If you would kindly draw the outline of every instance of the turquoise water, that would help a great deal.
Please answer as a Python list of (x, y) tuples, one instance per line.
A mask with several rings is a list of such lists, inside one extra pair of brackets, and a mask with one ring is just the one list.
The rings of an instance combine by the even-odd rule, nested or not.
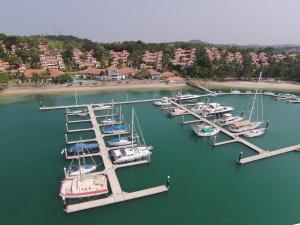
[[(189, 125), (181, 126), (182, 117), (170, 118), (159, 108), (150, 103), (134, 104), (147, 143), (154, 146), (151, 164), (121, 169), (117, 172), (124, 191), (133, 191), (165, 184), (167, 175), (171, 175), (171, 188), (169, 192), (149, 197), (71, 214), (64, 214), (62, 202), (58, 195), (64, 167), (66, 163), (59, 150), (64, 146), (65, 114), (64, 110), (43, 112), (37, 110), (40, 101), (47, 105), (74, 104), (74, 98), (71, 93), (62, 95), (32, 95), (15, 102), (7, 100), (0, 105), (1, 128), (0, 132), (1, 160), (0, 167), (1, 181), (0, 190), (2, 194), (0, 207), (2, 224), (41, 224), (50, 225), (57, 224), (88, 225), (103, 224), (107, 225), (124, 224), (144, 224), (148, 225), (165, 224), (179, 225), (183, 224), (230, 225), (264, 225), (269, 224), (276, 225), (300, 223), (300, 153), (291, 153), (241, 166), (237, 166), (235, 162), (241, 150), (247, 156), (255, 153), (238, 143), (214, 148), (212, 138), (199, 138), (194, 135)], [(276, 101), (270, 97), (264, 97), (265, 120), (271, 120), (269, 133), (252, 141), (263, 148), (273, 150), (286, 146), (300, 143), (299, 133), (300, 123), (299, 117), (300, 105), (288, 104), (286, 102)], [(84, 103), (116, 100), (152, 98), (172, 94), (168, 91), (119, 91), (82, 94), (78, 93), (80, 102)], [(252, 100), (250, 96), (224, 96), (212, 98), (210, 100), (234, 106), (237, 113), (249, 111)], [(125, 121), (130, 121), (131, 104), (123, 107)], [(225, 139), (220, 134), (216, 140)], [(199, 92), (193, 88), (192, 92)]]

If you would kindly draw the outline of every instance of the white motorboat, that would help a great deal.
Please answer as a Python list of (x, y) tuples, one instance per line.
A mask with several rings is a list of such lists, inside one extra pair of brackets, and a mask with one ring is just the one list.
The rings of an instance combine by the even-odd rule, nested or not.
[(287, 100), (297, 98), (299, 97), (293, 94), (285, 93), (279, 93), (276, 98), (276, 100)]
[(275, 94), (276, 93), (270, 92), (264, 92), (265, 95), (274, 96)]
[(177, 108), (172, 108), (171, 110), (170, 108), (169, 115), (172, 116), (177, 116), (182, 115), (186, 113), (186, 110), (185, 109)]
[(108, 193), (107, 180), (106, 176), (98, 174), (85, 174), (85, 175), (70, 177), (71, 178), (66, 178), (61, 182), (60, 193), (59, 195), (64, 199), (69, 198), (80, 198), (96, 196)]
[(109, 145), (112, 146), (120, 146), (129, 145), (133, 143), (135, 143), (135, 138), (133, 138), (130, 136), (126, 137), (124, 137), (114, 138), (109, 141), (108, 142)]
[(100, 111), (103, 110), (109, 110), (113, 108), (113, 106), (111, 105), (101, 104), (97, 104), (93, 106), (93, 109), (96, 110)]
[(191, 108), (191, 111), (197, 114), (203, 113), (201, 112), (203, 111), (206, 106), (207, 108), (207, 104), (203, 102), (199, 102), (195, 104), (194, 107)]
[(106, 119), (101, 121), (103, 125), (113, 125), (117, 123), (117, 120), (113, 118), (108, 118)]
[(243, 133), (244, 136), (250, 138), (257, 137), (263, 135), (267, 130), (267, 128), (259, 128), (257, 129), (249, 130)]
[(165, 106), (173, 104), (171, 103), (171, 99), (167, 97), (164, 97), (156, 101), (154, 101), (154, 105), (161, 106)]
[(225, 106), (218, 103), (210, 103), (206, 106), (205, 106), (200, 114), (202, 114), (202, 116), (207, 117), (211, 116), (215, 116), (226, 113), (230, 112), (235, 109), (234, 108), (229, 106)]
[(241, 92), (241, 91), (234, 89), (232, 89), (231, 92), (231, 94), (240, 94)]
[(300, 98), (296, 98), (292, 99), (289, 99), (288, 102), (291, 103), (300, 103)]
[(152, 153), (151, 151), (153, 147), (151, 146), (142, 146), (138, 147), (135, 147), (123, 148), (112, 150), (111, 151), (111, 155), (113, 159), (113, 163), (117, 164), (135, 161), (149, 158), (150, 157)]
[(220, 132), (220, 130), (219, 129), (209, 125), (198, 124), (193, 126), (192, 127), (193, 131), (199, 136), (202, 137), (206, 137), (213, 136)]
[(236, 122), (243, 120), (243, 117), (241, 116), (235, 116), (229, 113), (225, 113), (225, 115), (224, 113), (221, 119), (220, 117), (220, 119), (216, 121), (216, 124), (220, 126), (227, 126), (235, 123)]
[(199, 95), (194, 95), (187, 92), (183, 92), (181, 91), (180, 93), (179, 91), (175, 97), (176, 101), (192, 101), (197, 99), (201, 96)]

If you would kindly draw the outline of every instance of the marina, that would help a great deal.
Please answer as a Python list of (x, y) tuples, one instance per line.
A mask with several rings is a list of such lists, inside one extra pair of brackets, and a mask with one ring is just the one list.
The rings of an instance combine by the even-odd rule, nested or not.
[[(291, 169), (297, 161), (298, 151), (292, 151), (288, 154), (283, 153), (273, 157), (268, 154), (290, 144), (294, 146), (298, 144), (287, 139), (280, 145), (278, 141), (274, 140), (274, 145), (270, 144), (273, 134), (278, 139), (276, 131), (276, 122), (271, 123), (270, 133), (259, 139), (248, 139), (241, 136), (243, 134), (237, 134), (241, 139), (226, 135), (221, 130), (214, 142), (214, 137), (208, 138), (200, 138), (195, 135), (190, 127), (194, 124), (209, 122), (213, 124), (213, 119), (199, 118), (195, 117), (189, 113), (169, 118), (164, 110), (159, 107), (154, 106), (152, 102), (134, 104), (138, 114), (143, 114), (141, 120), (143, 128), (151, 127), (146, 133), (146, 137), (154, 147), (152, 162), (145, 160), (123, 164), (114, 165), (121, 188), (124, 193), (133, 193), (143, 189), (148, 189), (155, 184), (160, 184), (165, 181), (166, 175), (170, 174), (174, 181), (171, 185), (170, 193), (158, 195), (142, 200), (132, 201), (126, 201), (122, 203), (74, 214), (75, 218), (87, 214), (96, 216), (101, 214), (101, 218), (108, 222), (115, 210), (122, 211), (119, 215), (127, 221), (131, 219), (122, 212), (132, 216), (131, 209), (140, 213), (139, 207), (155, 207), (161, 203), (159, 210), (154, 209), (155, 215), (161, 215), (162, 208), (170, 212), (166, 204), (171, 201), (182, 202), (186, 197), (193, 196), (194, 200), (188, 200), (196, 208), (202, 205), (201, 200), (207, 195), (211, 198), (216, 195), (216, 188), (207, 189), (206, 185), (212, 185), (223, 186), (229, 195), (227, 199), (231, 208), (237, 209), (236, 202), (232, 200), (232, 196), (244, 196), (239, 190), (243, 189), (252, 199), (256, 196), (263, 197), (255, 190), (256, 176), (252, 175), (253, 171), (265, 170), (258, 172), (267, 186), (273, 181), (267, 176), (268, 171), (279, 166), (280, 173), (287, 175), (289, 168), (282, 168), (287, 160), (291, 161)], [(57, 139), (59, 146), (52, 146), (49, 153), (36, 150), (42, 154), (48, 154), (47, 158), (53, 158), (51, 165), (57, 161), (56, 171), (50, 173), (55, 173), (56, 179), (60, 179), (62, 175), (62, 161), (66, 158), (59, 159), (60, 145), (64, 142), (59, 137), (62, 131), (57, 132), (57, 129), (65, 128), (64, 110), (38, 114), (34, 113), (35, 117), (41, 116), (44, 120), (50, 117), (47, 123), (52, 124), (56, 117), (56, 127), (51, 129), (49, 135), (56, 135), (53, 139)], [(248, 104), (246, 100), (251, 97), (237, 95), (221, 95), (211, 102), (217, 102), (232, 106), (237, 109), (232, 115), (238, 115)], [(92, 198), (85, 202), (74, 201), (67, 207), (70, 211), (75, 210), (79, 207), (92, 209), (94, 205), (105, 204), (101, 199)], [(274, 107), (278, 110), (287, 107), (287, 111), (298, 106), (278, 102), (271, 97), (266, 96), (267, 100), (266, 112), (268, 116), (271, 110), (275, 112)], [(79, 126), (80, 122), (70, 123), (69, 129), (84, 129), (92, 127), (90, 116), (86, 118), (75, 118), (83, 121), (84, 126)], [(58, 195), (57, 190), (59, 183), (46, 182), (52, 188), (52, 194), (46, 198), (52, 198)], [(80, 137), (80, 132), (67, 133), (69, 140), (76, 144)], [(83, 135), (82, 140), (86, 143), (97, 143), (96, 137)], [(123, 107), (125, 121), (129, 122), (129, 107), (133, 106), (127, 103), (128, 107)], [(245, 140), (260, 148), (254, 150), (238, 141)], [(228, 185), (223, 183), (220, 171), (226, 171), (226, 177), (229, 181)], [(50, 211), (56, 211), (62, 209), (62, 203), (59, 197), (56, 206)], [(234, 166), (241, 150), (244, 154), (240, 161), (242, 166)], [(157, 99), (161, 96), (169, 95), (164, 92), (159, 96), (145, 95), (146, 99)], [(163, 138), (155, 136), (157, 129), (166, 134)], [(183, 107), (190, 109), (196, 103), (183, 103)], [(112, 97), (100, 98), (98, 102), (109, 102)], [(97, 152), (93, 157), (101, 160), (101, 153)], [(255, 156), (253, 163), (258, 162), (253, 165), (245, 160), (251, 159)], [(105, 174), (104, 165), (97, 173)], [(188, 194), (183, 190), (191, 188), (192, 195)], [(213, 204), (218, 208), (219, 202), (212, 200)], [(110, 223), (121, 221), (119, 216)], [(209, 213), (209, 209), (204, 206), (203, 211)], [(111, 146), (106, 146), (107, 151), (111, 151)], [(122, 102), (121, 98), (115, 98), (117, 102)], [(179, 106), (172, 103), (171, 107), (176, 108)], [(245, 179), (251, 179), (250, 183), (245, 183)], [(257, 156), (266, 160), (256, 160)], [(189, 206), (182, 207), (180, 209), (188, 208), (193, 211)], [(63, 101), (57, 101), (56, 104), (63, 104)], [(112, 115), (105, 111), (101, 114)], [(270, 196), (264, 192), (264, 198)], [(69, 121), (75, 120), (72, 115)], [(43, 171), (47, 171), (50, 167), (46, 167)], [(194, 176), (186, 176), (192, 172)], [(232, 97), (237, 104), (232, 103)], [(168, 164), (162, 163), (168, 159)], [(244, 208), (239, 203), (237, 207)], [(164, 150), (158, 148), (163, 145)], [(220, 146), (213, 147), (214, 143)], [(71, 156), (75, 161), (77, 157)], [(73, 101), (68, 101), (66, 106)], [(205, 101), (204, 97), (199, 101)], [(288, 175), (295, 179), (294, 175)], [(185, 186), (187, 182), (191, 186)], [(268, 152), (264, 154), (261, 150)], [(275, 121), (271, 116), (270, 120)], [(98, 120), (98, 125), (102, 121)], [(44, 144), (48, 141), (44, 139)], [(161, 179), (157, 179), (157, 174)], [(280, 187), (285, 186), (281, 183)], [(278, 183), (272, 185), (278, 186)]]

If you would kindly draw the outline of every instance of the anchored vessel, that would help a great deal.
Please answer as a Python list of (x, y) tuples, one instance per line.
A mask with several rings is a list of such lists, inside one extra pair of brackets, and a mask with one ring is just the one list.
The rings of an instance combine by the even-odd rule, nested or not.
[[(266, 129), (254, 130), (258, 128), (264, 123), (263, 118), (263, 106), (262, 95), (260, 95), (261, 99), (261, 121), (258, 120), (258, 111), (257, 114), (257, 121), (251, 121), (255, 104), (256, 102), (258, 106), (257, 94), (258, 96), (259, 87), (257, 87), (256, 90), (252, 104), (251, 110), (250, 112), (249, 119), (247, 120), (243, 120), (235, 123), (229, 126), (229, 130), (236, 133), (247, 132), (246, 134), (249, 137), (253, 136), (254, 137), (262, 135), (264, 132), (265, 134)], [(258, 83), (258, 85), (260, 84), (262, 76), (262, 72), (260, 72)]]
[(128, 127), (126, 125), (120, 124), (118, 125), (113, 125), (108, 127), (104, 127), (103, 129), (103, 133), (108, 134), (120, 134), (128, 132)]
[(111, 157), (113, 158), (113, 162), (117, 164), (135, 161), (150, 158), (151, 154), (151, 150), (154, 148), (151, 146), (146, 146), (141, 129), (140, 130), (139, 124), (134, 112), (134, 109), (132, 109), (131, 133), (131, 137), (132, 141), (134, 138), (134, 130), (135, 124), (134, 122), (136, 117), (137, 123), (137, 125), (142, 137), (143, 143), (145, 145), (135, 146), (133, 144), (133, 140), (131, 143), (130, 147), (121, 148), (113, 150), (111, 150)]
[(220, 132), (220, 130), (219, 129), (209, 125), (199, 124), (192, 126), (193, 131), (199, 136), (202, 137), (206, 137), (213, 136)]
[(235, 116), (229, 113), (225, 113), (225, 115), (224, 113), (221, 119), (220, 117), (220, 119), (216, 121), (216, 124), (220, 126), (227, 126), (235, 123), (244, 119), (243, 118), (242, 116)]
[(95, 152), (99, 151), (99, 145), (96, 143), (86, 143), (80, 142), (82, 143), (77, 143), (68, 148), (64, 148), (62, 151), (62, 153), (67, 153), (69, 155), (85, 154), (88, 153)]
[(118, 146), (129, 145), (133, 143), (135, 143), (135, 136), (133, 139), (131, 136), (123, 137), (119, 136), (118, 138), (114, 138), (108, 141), (107, 143), (111, 146)]
[(186, 110), (179, 108), (171, 108), (169, 112), (170, 117), (171, 116), (175, 116), (182, 115), (186, 113)]
[(154, 101), (154, 105), (160, 106), (164, 106), (171, 105), (172, 104), (170, 100), (170, 98), (166, 97), (164, 97), (158, 100)]
[(108, 193), (107, 183), (107, 179), (106, 176), (98, 174), (84, 174), (86, 175), (82, 175), (69, 178), (65, 178), (61, 183), (60, 192), (59, 196), (60, 195), (63, 199), (68, 198), (80, 198), (96, 196)]
[(204, 117), (207, 117), (219, 115), (230, 112), (235, 108), (228, 106), (224, 106), (218, 103), (210, 103), (204, 107), (201, 113)]
[(197, 95), (193, 95), (187, 92), (186, 92), (180, 91), (182, 92), (178, 92), (175, 97), (175, 100), (178, 101), (190, 101), (198, 99), (201, 96)]

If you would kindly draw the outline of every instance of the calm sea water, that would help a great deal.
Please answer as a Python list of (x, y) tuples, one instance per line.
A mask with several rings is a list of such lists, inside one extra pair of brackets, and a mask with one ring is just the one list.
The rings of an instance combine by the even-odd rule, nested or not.
[[(189, 125), (181, 126), (182, 117), (170, 118), (159, 108), (150, 103), (134, 104), (147, 143), (154, 146), (151, 164), (121, 169), (117, 173), (124, 191), (133, 191), (165, 184), (167, 175), (171, 175), (171, 188), (169, 192), (149, 197), (71, 214), (64, 214), (62, 202), (58, 195), (64, 167), (66, 162), (59, 152), (64, 145), (65, 121), (65, 111), (37, 111), (40, 101), (47, 105), (57, 105), (75, 103), (72, 94), (62, 94), (60, 95), (33, 95), (18, 100), (2, 100), (0, 107), (0, 136), (1, 156), (0, 171), (1, 183), (0, 187), (1, 197), (0, 211), (1, 215), (1, 224), (19, 225), (36, 224), (50, 225), (57, 224), (88, 225), (103, 224), (107, 225), (126, 224), (165, 225), (198, 224), (213, 225), (264, 225), (268, 224), (277, 225), (300, 223), (300, 153), (291, 153), (241, 166), (237, 166), (235, 162), (241, 150), (247, 156), (255, 153), (238, 143), (214, 148), (212, 138), (198, 138), (193, 134)], [(276, 101), (270, 97), (264, 97), (265, 120), (271, 120), (269, 132), (262, 137), (252, 140), (261, 147), (272, 150), (286, 146), (300, 143), (300, 106)], [(142, 99), (170, 95), (170, 91), (121, 91), (119, 92), (103, 92), (84, 94), (78, 94), (82, 103), (129, 99)], [(211, 100), (234, 106), (237, 114), (243, 110), (248, 113), (253, 98), (249, 96), (224, 96), (209, 99)], [(126, 120), (130, 121), (130, 112), (132, 105), (122, 107)], [(225, 139), (220, 134), (216, 140)], [(194, 89), (190, 91), (197, 93)]]

